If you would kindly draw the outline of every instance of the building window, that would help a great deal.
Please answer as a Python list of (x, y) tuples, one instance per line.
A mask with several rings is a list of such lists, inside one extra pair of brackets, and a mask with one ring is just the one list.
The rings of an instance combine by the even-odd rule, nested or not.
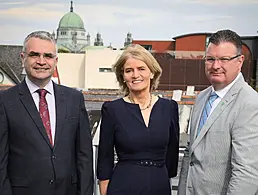
[(67, 33), (65, 31), (61, 31), (61, 35), (66, 35)]
[(152, 50), (152, 45), (140, 45), (143, 47), (147, 50), (150, 51)]
[(81, 33), (81, 36), (85, 36), (85, 33)]
[(112, 72), (112, 68), (99, 68), (99, 72)]

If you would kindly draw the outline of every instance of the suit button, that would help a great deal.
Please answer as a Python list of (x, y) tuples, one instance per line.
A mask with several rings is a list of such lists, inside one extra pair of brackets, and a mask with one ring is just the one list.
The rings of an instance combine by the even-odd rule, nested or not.
[(54, 155), (52, 155), (52, 159), (56, 159), (56, 156)]
[(190, 162), (190, 166), (193, 166), (195, 164), (192, 162)]
[(50, 180), (49, 183), (50, 184), (52, 185), (54, 182), (54, 180)]

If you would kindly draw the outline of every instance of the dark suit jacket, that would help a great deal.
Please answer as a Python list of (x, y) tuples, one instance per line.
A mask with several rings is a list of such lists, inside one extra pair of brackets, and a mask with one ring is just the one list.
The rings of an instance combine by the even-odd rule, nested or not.
[(84, 103), (83, 95), (79, 92), (70, 88), (54, 84), (56, 111), (56, 124), (55, 143), (53, 148), (51, 146), (39, 114), (25, 81), (5, 91), (0, 94), (0, 195), (92, 195), (93, 191), (93, 174), (92, 145), (90, 133), (88, 117)]

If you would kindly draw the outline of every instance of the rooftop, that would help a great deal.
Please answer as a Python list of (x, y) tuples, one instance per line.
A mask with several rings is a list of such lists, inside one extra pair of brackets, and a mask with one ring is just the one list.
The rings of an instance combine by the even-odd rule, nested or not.
[(20, 58), (20, 54), (22, 51), (22, 46), (12, 45), (0, 45), (0, 69), (2, 69), (17, 85), (22, 79), (22, 74), (21, 76), (22, 70), (22, 63)]

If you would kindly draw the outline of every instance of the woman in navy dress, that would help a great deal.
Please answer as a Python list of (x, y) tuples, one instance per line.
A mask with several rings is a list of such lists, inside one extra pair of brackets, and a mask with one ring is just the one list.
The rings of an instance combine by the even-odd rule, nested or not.
[[(152, 55), (140, 45), (134, 45), (127, 48), (113, 66), (117, 80), (121, 88), (125, 93), (125, 97), (109, 102), (105, 102), (102, 107), (102, 120), (100, 130), (100, 137), (98, 158), (97, 175), (99, 182), (101, 195), (171, 195), (170, 178), (175, 177), (177, 173), (179, 141), (178, 104), (172, 100), (162, 99), (150, 93), (156, 89), (162, 71), (160, 66)], [(118, 157), (118, 162), (114, 166), (114, 147)]]

